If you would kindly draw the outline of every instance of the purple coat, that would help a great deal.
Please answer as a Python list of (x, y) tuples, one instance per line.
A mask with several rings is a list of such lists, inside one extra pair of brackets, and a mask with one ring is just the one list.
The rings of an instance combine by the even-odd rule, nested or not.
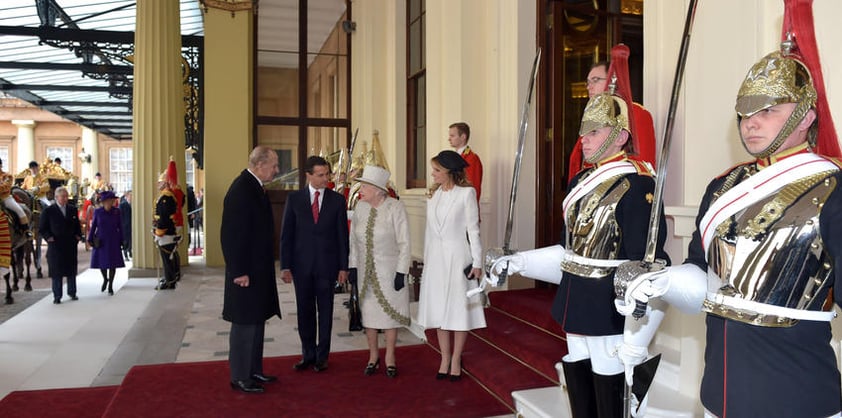
[(121, 245), (123, 237), (120, 211), (117, 207), (113, 207), (107, 212), (103, 206), (94, 211), (92, 224), (87, 239), (88, 242), (92, 242), (94, 237), (100, 238), (100, 247), (93, 249), (91, 260), (91, 268), (102, 269), (125, 267), (121, 250)]

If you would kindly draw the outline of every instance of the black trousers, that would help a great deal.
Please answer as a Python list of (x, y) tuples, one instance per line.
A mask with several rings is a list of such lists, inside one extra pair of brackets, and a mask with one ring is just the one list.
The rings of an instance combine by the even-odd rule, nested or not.
[(231, 381), (243, 381), (250, 380), (253, 374), (263, 374), (263, 350), (265, 323), (259, 324), (242, 324), (232, 323), (229, 338), (229, 364), (231, 376)]
[(335, 277), (327, 278), (314, 275), (301, 277), (296, 275), (294, 281), (297, 310), (298, 333), (302, 343), (302, 350), (303, 360), (310, 362), (322, 362), (327, 361), (330, 350), (333, 316), (333, 292)]

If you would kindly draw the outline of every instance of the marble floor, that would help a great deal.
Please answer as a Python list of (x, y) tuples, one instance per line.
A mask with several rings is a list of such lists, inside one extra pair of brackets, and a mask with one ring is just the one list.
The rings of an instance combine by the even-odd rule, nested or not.
[[(51, 293), (45, 289), (37, 289), (26, 297), (42, 294), (39, 300), (0, 325), (0, 399), (11, 391), (37, 389), (118, 385), (133, 365), (220, 360), (227, 360), (229, 323), (221, 319), (223, 292), (223, 269), (205, 266), (202, 256), (191, 256), (189, 266), (183, 267), (183, 278), (175, 291), (155, 291), (155, 279), (126, 278), (128, 269), (118, 269), (114, 297), (100, 292), (101, 278), (97, 270), (86, 270), (77, 277), (78, 301), (70, 301), (66, 296), (61, 304), (53, 305)], [(283, 319), (274, 318), (267, 322), (265, 352), (266, 357), (300, 354), (300, 346), (296, 329), (293, 285), (277, 281)], [(347, 294), (339, 294), (335, 297), (333, 352), (366, 349), (366, 341), (363, 332), (348, 332), (347, 311), (342, 304), (347, 298)], [(420, 344), (422, 340), (406, 328), (399, 332), (399, 345)]]

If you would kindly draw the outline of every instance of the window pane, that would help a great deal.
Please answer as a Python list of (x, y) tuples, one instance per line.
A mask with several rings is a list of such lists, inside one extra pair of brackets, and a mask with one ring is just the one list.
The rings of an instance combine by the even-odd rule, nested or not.
[(308, 69), (308, 116), (318, 118), (347, 118), (347, 56), (318, 54), (314, 56)]
[(421, 57), (421, 31), (422, 27), (418, 22), (410, 25), (409, 32), (409, 74), (414, 74), (420, 69), (422, 64)]
[(123, 148), (111, 148), (109, 151), (109, 165), (108, 178), (116, 194), (122, 194), (130, 190), (132, 186), (133, 156), (131, 147)]
[(57, 158), (60, 158), (62, 162), (61, 166), (72, 173), (73, 167), (73, 147), (46, 147), (46, 153), (48, 158), (53, 161)]
[(426, 181), (427, 173), (426, 144), (426, 127), (419, 127), (416, 131), (417, 133), (416, 138), (417, 138), (415, 151), (416, 169), (414, 175), (415, 179), (424, 182)]
[[(426, 80), (425, 75), (418, 76), (418, 87), (416, 95), (417, 99), (416, 103), (417, 109), (416, 124), (419, 126), (426, 126)], [(423, 147), (422, 150), (423, 153)]]
[(185, 177), (184, 186), (195, 186), (195, 177), (193, 159), (193, 149), (189, 149), (185, 151)]
[(298, 173), (298, 128), (295, 126), (276, 126), (260, 125), (258, 128), (258, 145), (267, 146), (277, 151), (279, 159), (279, 173), (278, 178), (266, 185), (267, 189), (280, 190), (291, 190), (298, 189), (299, 174)]
[(298, 62), (298, 55), (294, 53), (283, 53), (260, 51), (258, 55), (257, 85), (258, 115), (265, 116), (295, 117), (299, 115)]
[(345, 19), (346, 5), (344, 0), (308, 0), (307, 29), (307, 52), (338, 53), (340, 47), (344, 49), (347, 35), (342, 27), (342, 23)]

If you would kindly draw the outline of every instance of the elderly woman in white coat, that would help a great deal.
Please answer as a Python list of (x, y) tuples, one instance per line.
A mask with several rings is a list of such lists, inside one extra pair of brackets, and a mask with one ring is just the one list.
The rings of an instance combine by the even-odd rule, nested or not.
[(351, 221), (349, 263), (351, 270), (351, 280), (359, 279), (362, 321), (367, 337), (370, 354), (368, 363), (364, 370), (365, 375), (373, 375), (379, 367), (378, 329), (384, 329), (386, 343), (386, 375), (391, 378), (397, 377), (395, 350), (398, 328), (410, 325), (409, 296), (405, 281), (410, 262), (410, 240), (408, 220), (405, 207), (401, 202), (388, 196), (387, 189), (390, 172), (378, 166), (365, 166), (362, 177), (356, 179), (361, 185), (358, 193), (359, 199)]
[(436, 328), (441, 357), (441, 362), (436, 376), (438, 380), (460, 381), (462, 372), (461, 355), (465, 345), (468, 331), (486, 326), (482, 303), (479, 296), (467, 297), (465, 292), (479, 285), (473, 279), (481, 277), (482, 253), (479, 231), (479, 217), (475, 190), (466, 179), (465, 173), (466, 161), (457, 153), (446, 149), (431, 160), (433, 185), (427, 207), (424, 258), (424, 269), (421, 284), (417, 322), (425, 328)]

